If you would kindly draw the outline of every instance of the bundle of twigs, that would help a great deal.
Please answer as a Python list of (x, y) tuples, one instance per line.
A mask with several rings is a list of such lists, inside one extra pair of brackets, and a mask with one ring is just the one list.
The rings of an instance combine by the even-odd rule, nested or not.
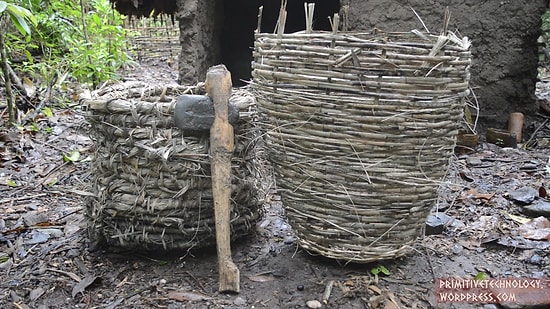
[[(469, 41), (449, 32), (438, 35), (415, 31), (408, 33), (388, 33), (377, 31), (370, 33), (337, 32), (336, 28), (331, 32), (310, 31), (288, 34), (256, 33), (254, 48), (253, 79), (251, 87), (256, 96), (269, 157), (274, 163), (277, 184), (282, 193), (286, 213), (304, 248), (331, 258), (356, 262), (368, 262), (402, 256), (410, 251), (438, 195), (437, 190), (448, 169), (467, 96), (471, 58)], [(334, 24), (339, 25), (337, 15)]]
[[(182, 93), (192, 92), (196, 94), (199, 87), (185, 87), (181, 86), (159, 87), (140, 82), (128, 82), (111, 86), (96, 93), (96, 97), (85, 101), (87, 119), (91, 124), (96, 150), (92, 166), (94, 179), (90, 189), (95, 196), (86, 201), (86, 214), (92, 235), (97, 240), (115, 246), (145, 249), (187, 249), (215, 244), (213, 199), (211, 187), (208, 132), (201, 135), (188, 133), (174, 127), (173, 112), (176, 96)], [(256, 133), (251, 121), (255, 114), (255, 103), (252, 97), (237, 93), (232, 98), (241, 112), (239, 123), (235, 125), (236, 147), (232, 163), (232, 235), (233, 239), (249, 234), (255, 222), (261, 216), (254, 161)]]

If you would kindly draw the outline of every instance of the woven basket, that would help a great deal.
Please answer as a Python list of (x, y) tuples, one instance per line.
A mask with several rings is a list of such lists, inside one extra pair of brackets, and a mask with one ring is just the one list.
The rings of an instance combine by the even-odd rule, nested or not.
[[(121, 85), (117, 85), (99, 93), (98, 98), (86, 100), (87, 118), (92, 128), (91, 133), (96, 149), (92, 167), (94, 178), (91, 190), (94, 196), (86, 201), (86, 214), (93, 239), (113, 246), (151, 250), (160, 249), (167, 250), (209, 246), (215, 244), (215, 225), (210, 173), (209, 144), (208, 132), (202, 135), (188, 134), (173, 126), (173, 114), (176, 95), (190, 91), (192, 87), (172, 86), (152, 86), (137, 81)], [(233, 95), (232, 100), (240, 110), (240, 121), (235, 125), (236, 147), (232, 160), (232, 191), (231, 236), (235, 239), (248, 234), (261, 215), (260, 211), (254, 162), (255, 132), (250, 121), (255, 115), (252, 96)]]
[(447, 172), (463, 114), (465, 98), (468, 94), (469, 68), (471, 61), (469, 42), (452, 34), (441, 36), (424, 33), (340, 33), (314, 32), (310, 33), (278, 34), (257, 33), (255, 37), (252, 90), (256, 97), (269, 157), (274, 163), (276, 181), (282, 195), (287, 216), (303, 248), (333, 259), (363, 263), (399, 257), (410, 252), (438, 195), (438, 187)]

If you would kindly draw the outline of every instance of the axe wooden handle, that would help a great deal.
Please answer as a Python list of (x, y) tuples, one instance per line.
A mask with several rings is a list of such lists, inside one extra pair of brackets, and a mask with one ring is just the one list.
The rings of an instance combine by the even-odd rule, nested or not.
[(232, 86), (230, 73), (224, 65), (217, 65), (209, 69), (206, 76), (206, 91), (212, 99), (214, 103), (215, 117), (213, 124), (210, 130), (210, 146), (212, 185), (215, 215), (215, 221), (219, 276), (219, 292), (228, 291), (238, 293), (240, 290), (240, 278), (239, 270), (232, 260), (230, 242), (230, 219), (231, 175), (231, 159), (234, 148), (234, 137), (233, 128), (228, 121), (228, 104), (231, 93)]

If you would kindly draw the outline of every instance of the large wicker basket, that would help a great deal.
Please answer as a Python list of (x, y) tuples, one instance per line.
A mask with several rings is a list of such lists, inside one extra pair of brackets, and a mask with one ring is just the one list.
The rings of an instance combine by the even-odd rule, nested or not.
[(440, 35), (416, 32), (406, 33), (387, 33), (376, 31), (369, 33), (343, 33), (310, 31), (310, 33), (278, 34), (257, 33), (255, 37), (252, 90), (256, 97), (268, 152), (274, 164), (277, 185), (281, 192), (287, 216), (303, 248), (334, 259), (363, 263), (398, 257), (410, 252), (438, 195), (438, 188), (447, 172), (463, 114), (465, 98), (468, 94), (469, 68), (471, 61), (470, 45), (467, 38), (462, 39), (451, 33)]
[[(86, 212), (92, 237), (96, 240), (113, 246), (153, 250), (159, 249), (166, 250), (198, 248), (215, 244), (215, 225), (210, 173), (209, 144), (209, 133), (199, 134), (195, 132), (186, 132), (174, 127), (173, 110), (177, 96), (194, 88), (175, 85), (151, 85), (141, 82), (130, 82), (123, 84), (118, 84), (99, 93), (97, 97), (86, 101), (87, 115), (96, 149), (92, 167), (94, 178), (91, 190), (94, 196), (86, 201)], [(231, 100), (240, 110), (240, 121), (235, 125), (236, 147), (232, 161), (232, 194), (231, 233), (233, 239), (247, 235), (261, 215), (260, 201), (257, 192), (257, 177), (254, 162), (256, 134), (251, 121), (255, 114), (253, 97), (235, 94)]]

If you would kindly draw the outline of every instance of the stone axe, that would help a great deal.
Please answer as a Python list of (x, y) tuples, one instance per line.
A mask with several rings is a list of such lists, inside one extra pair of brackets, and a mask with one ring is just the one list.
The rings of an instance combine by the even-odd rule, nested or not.
[[(230, 73), (224, 65), (210, 67), (206, 76), (206, 90), (210, 98), (203, 96), (185, 96), (179, 97), (174, 110), (174, 121), (176, 126), (186, 131), (202, 131), (210, 127), (210, 150), (212, 185), (214, 208), (219, 278), (219, 291), (240, 292), (240, 277), (239, 270), (232, 260), (230, 244), (230, 208), (231, 186), (231, 159), (234, 148), (234, 138), (233, 127), (230, 123), (229, 100), (231, 93), (232, 86)], [(233, 106), (233, 113), (239, 115)], [(237, 121), (234, 115), (232, 120)]]
[[(175, 126), (190, 134), (202, 134), (209, 131), (214, 121), (215, 115), (214, 108), (214, 104), (211, 97), (206, 95), (191, 95), (185, 94), (177, 97), (174, 109), (173, 117)], [(228, 108), (228, 119), (230, 124), (235, 125), (239, 118), (239, 111), (233, 104), (229, 103)]]

